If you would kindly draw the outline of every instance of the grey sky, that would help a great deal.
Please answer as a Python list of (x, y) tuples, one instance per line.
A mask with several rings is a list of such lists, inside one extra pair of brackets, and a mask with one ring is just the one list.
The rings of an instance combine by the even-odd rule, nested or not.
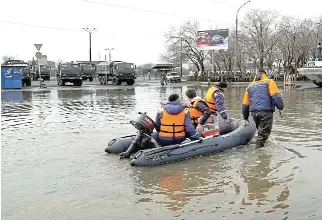
[[(245, 0), (165, 0), (159, 1), (151, 0), (56, 0), (11, 0), (1, 2), (0, 24), (1, 32), (0, 38), (1, 42), (0, 46), (1, 56), (5, 55), (18, 56), (19, 59), (30, 60), (35, 53), (34, 43), (43, 43), (42, 53), (47, 55), (49, 60), (63, 59), (64, 61), (77, 60), (89, 60), (89, 43), (88, 33), (81, 31), (83, 27), (95, 28), (99, 29), (92, 34), (92, 60), (98, 60), (100, 55), (103, 61), (105, 53), (104, 48), (113, 47), (112, 59), (130, 61), (140, 64), (148, 62), (158, 62), (159, 55), (164, 49), (164, 34), (171, 25), (179, 25), (190, 17), (199, 18), (201, 29), (218, 28), (229, 28), (234, 26), (236, 10)], [(320, 0), (307, 0), (303, 1), (285, 0), (253, 0), (238, 14), (241, 21), (247, 9), (270, 9), (278, 11), (282, 15), (289, 15), (301, 18), (306, 17), (317, 17), (322, 15)], [(153, 13), (130, 9), (124, 7), (144, 9), (162, 13)], [(53, 29), (28, 26), (26, 25), (43, 26), (66, 29), (70, 30)], [(125, 6), (118, 7), (112, 5)], [(14, 23), (21, 23), (25, 25)]]

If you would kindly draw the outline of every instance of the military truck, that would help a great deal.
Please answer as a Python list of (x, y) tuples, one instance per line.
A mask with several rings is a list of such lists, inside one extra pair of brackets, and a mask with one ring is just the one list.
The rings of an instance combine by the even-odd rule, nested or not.
[(58, 73), (56, 74), (57, 84), (60, 86), (64, 86), (66, 82), (72, 83), (76, 86), (81, 86), (83, 81), (82, 78), (82, 67), (77, 63), (68, 62), (66, 63), (62, 63), (58, 65)]
[(94, 76), (95, 78), (96, 69), (94, 64), (87, 63), (81, 62), (79, 63), (78, 63), (82, 69), (82, 79), (85, 80), (89, 79), (89, 81), (93, 81)]
[(32, 77), (31, 72), (31, 67), (29, 64), (28, 66), (24, 68), (22, 78), (22, 86), (31, 86), (31, 80), (32, 82), (31, 75)]
[[(43, 80), (47, 80), (50, 81), (50, 67), (46, 66), (41, 66), (40, 69), (41, 73), (41, 77)], [(36, 81), (39, 79), (39, 66), (37, 65), (32, 65), (31, 68), (31, 75), (33, 80)]]
[(120, 61), (113, 61), (109, 63), (107, 62), (100, 62), (97, 66), (97, 75), (100, 82), (100, 84), (106, 84), (110, 81), (111, 81), (113, 85), (121, 85), (123, 81), (127, 83), (127, 85), (133, 85), (135, 82), (136, 77), (135, 72), (136, 66), (132, 63)]

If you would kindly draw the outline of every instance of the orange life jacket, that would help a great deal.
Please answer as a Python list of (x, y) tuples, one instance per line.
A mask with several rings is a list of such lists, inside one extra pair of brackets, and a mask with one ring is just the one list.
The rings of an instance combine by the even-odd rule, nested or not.
[(164, 108), (162, 111), (162, 117), (160, 121), (161, 124), (160, 129), (159, 136), (162, 137), (185, 137), (185, 110), (176, 115), (169, 114)]
[(200, 100), (201, 102), (202, 100), (198, 98), (197, 100), (196, 98), (194, 102), (191, 106), (190, 104), (189, 111), (189, 116), (193, 124), (198, 124), (198, 119), (202, 116), (202, 112), (199, 111), (196, 107)]
[(223, 92), (222, 94), (221, 90), (214, 86), (212, 86), (207, 92), (205, 99), (205, 101), (207, 104), (212, 114), (213, 113), (217, 112), (217, 109), (214, 98), (213, 99), (213, 95), (216, 91), (220, 91), (220, 92), (223, 96)]

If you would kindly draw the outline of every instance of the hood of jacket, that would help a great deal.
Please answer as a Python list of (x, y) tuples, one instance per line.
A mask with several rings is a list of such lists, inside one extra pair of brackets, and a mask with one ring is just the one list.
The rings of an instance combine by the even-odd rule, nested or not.
[(268, 79), (268, 78), (267, 74), (266, 74), (262, 72), (258, 72), (254, 78), (254, 81), (256, 81)]
[(169, 114), (176, 115), (183, 111), (185, 108), (185, 106), (184, 105), (173, 102), (169, 102), (165, 104), (164, 103), (163, 107)]

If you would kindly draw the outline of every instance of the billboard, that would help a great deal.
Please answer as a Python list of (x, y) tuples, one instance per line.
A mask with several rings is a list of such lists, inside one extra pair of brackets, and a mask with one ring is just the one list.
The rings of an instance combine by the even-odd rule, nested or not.
[(197, 36), (197, 46), (199, 50), (226, 50), (228, 49), (228, 45), (229, 29), (218, 29), (216, 30), (210, 30), (202, 31), (198, 31)]

